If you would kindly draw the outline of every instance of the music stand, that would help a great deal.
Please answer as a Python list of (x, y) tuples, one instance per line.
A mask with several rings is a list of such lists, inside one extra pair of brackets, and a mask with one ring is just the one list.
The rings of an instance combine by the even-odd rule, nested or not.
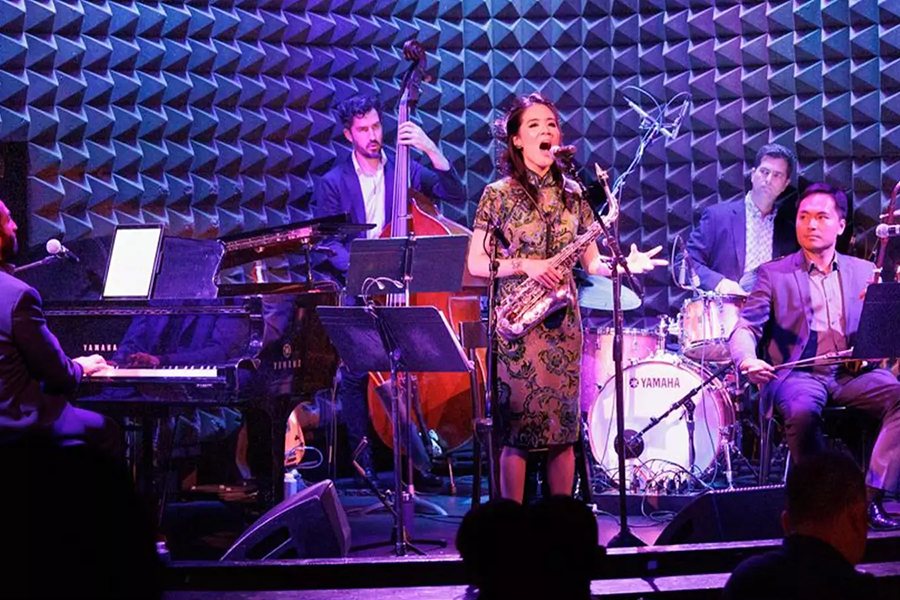
[(354, 296), (368, 293), (367, 282), (376, 280), (389, 281), (393, 284), (387, 291), (391, 293), (400, 293), (407, 289), (412, 293), (461, 291), (469, 237), (464, 235), (449, 235), (374, 239), (356, 239), (351, 242), (350, 261), (347, 278), (346, 293)]
[[(392, 390), (391, 407), (394, 436), (395, 490), (396, 535), (397, 555), (404, 555), (410, 546), (405, 537), (406, 531), (402, 506), (402, 473), (398, 377), (399, 372), (467, 372), (472, 368), (444, 316), (433, 307), (407, 307), (410, 293), (433, 292), (452, 292), (461, 290), (469, 237), (460, 235), (416, 237), (411, 233), (404, 238), (356, 239), (352, 241), (346, 292), (352, 294), (384, 293), (389, 293), (388, 302), (397, 313), (395, 318), (392, 310), (368, 307), (348, 313), (347, 321), (329, 327), (326, 319), (338, 319), (336, 309), (319, 311), (324, 326), (329, 335), (344, 340), (333, 342), (344, 362), (352, 369), (355, 363), (363, 371), (391, 371)], [(410, 377), (405, 377), (406, 389), (408, 494), (416, 500), (412, 478), (412, 414)], [(377, 368), (370, 368), (371, 348), (378, 348), (379, 340), (382, 358)], [(366, 314), (375, 319), (375, 328), (366, 322)]]
[(851, 357), (855, 359), (878, 360), (892, 358), (900, 356), (900, 323), (897, 318), (900, 314), (900, 283), (890, 283), (872, 284), (868, 285)]
[[(403, 428), (407, 439), (406, 447), (410, 448), (412, 432), (411, 408), (410, 404), (412, 391), (410, 372), (470, 372), (473, 368), (444, 315), (434, 307), (342, 307), (320, 306), (317, 311), (323, 326), (338, 353), (352, 371), (390, 371), (392, 387), (391, 407), (393, 426), (394, 460), (394, 541), (396, 554), (404, 557), (409, 549), (419, 554), (424, 553), (411, 544), (407, 536), (407, 520), (410, 516), (403, 505), (415, 499), (411, 452), (407, 450), (407, 488), (403, 489), (401, 449)], [(407, 426), (401, 428), (399, 375), (404, 373)]]

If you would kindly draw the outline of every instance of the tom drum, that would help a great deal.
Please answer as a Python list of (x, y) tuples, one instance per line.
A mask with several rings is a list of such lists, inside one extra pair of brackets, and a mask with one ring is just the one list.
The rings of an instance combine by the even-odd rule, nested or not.
[(745, 300), (744, 296), (732, 295), (718, 295), (712, 294), (689, 300), (684, 303), (679, 318), (682, 352), (686, 357), (703, 362), (724, 362), (730, 360), (728, 339), (736, 326), (741, 308)]

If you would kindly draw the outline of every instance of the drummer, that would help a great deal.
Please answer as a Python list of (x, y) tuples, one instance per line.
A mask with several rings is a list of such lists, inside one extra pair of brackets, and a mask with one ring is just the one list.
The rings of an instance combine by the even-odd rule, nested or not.
[(796, 157), (790, 150), (778, 144), (769, 144), (761, 147), (757, 153), (754, 166), (750, 171), (751, 189), (743, 200), (714, 204), (704, 210), (698, 227), (693, 230), (686, 247), (698, 274), (700, 289), (726, 295), (731, 294), (746, 295), (753, 287), (757, 267), (763, 263), (799, 250), (794, 225), (795, 209), (790, 202), (779, 202), (790, 183), (796, 169)]

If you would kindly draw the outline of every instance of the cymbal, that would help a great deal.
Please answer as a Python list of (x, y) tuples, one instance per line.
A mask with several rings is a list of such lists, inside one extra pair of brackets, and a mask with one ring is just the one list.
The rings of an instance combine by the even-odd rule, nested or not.
[[(584, 275), (585, 284), (579, 286), (578, 302), (581, 307), (598, 310), (613, 311), (613, 283), (611, 279), (597, 275)], [(621, 291), (621, 304), (623, 310), (632, 310), (641, 307), (641, 299), (629, 288), (622, 286)]]

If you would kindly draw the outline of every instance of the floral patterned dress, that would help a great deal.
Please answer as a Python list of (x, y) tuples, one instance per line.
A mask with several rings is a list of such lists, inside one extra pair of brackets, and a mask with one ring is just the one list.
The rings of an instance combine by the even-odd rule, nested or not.
[[(577, 302), (568, 307), (550, 316), (524, 336), (509, 343), (498, 336), (498, 395), (495, 408), (495, 427), (502, 445), (525, 449), (574, 444), (580, 435), (580, 381), (582, 346), (581, 318)], [(522, 187), (514, 179), (507, 177), (488, 185), (483, 192), (475, 218), (474, 227), (488, 231), (500, 226), (510, 244), (509, 250), (500, 249), (500, 258), (548, 258), (557, 254), (593, 223), (594, 217), (590, 207), (576, 184), (566, 179), (565, 190), (553, 182), (549, 173), (542, 180), (530, 172), (531, 181), (538, 190), (539, 213)], [(497, 300), (498, 304), (524, 280), (525, 275), (501, 278)], [(577, 298), (573, 276), (569, 272), (568, 280), (573, 296)]]

